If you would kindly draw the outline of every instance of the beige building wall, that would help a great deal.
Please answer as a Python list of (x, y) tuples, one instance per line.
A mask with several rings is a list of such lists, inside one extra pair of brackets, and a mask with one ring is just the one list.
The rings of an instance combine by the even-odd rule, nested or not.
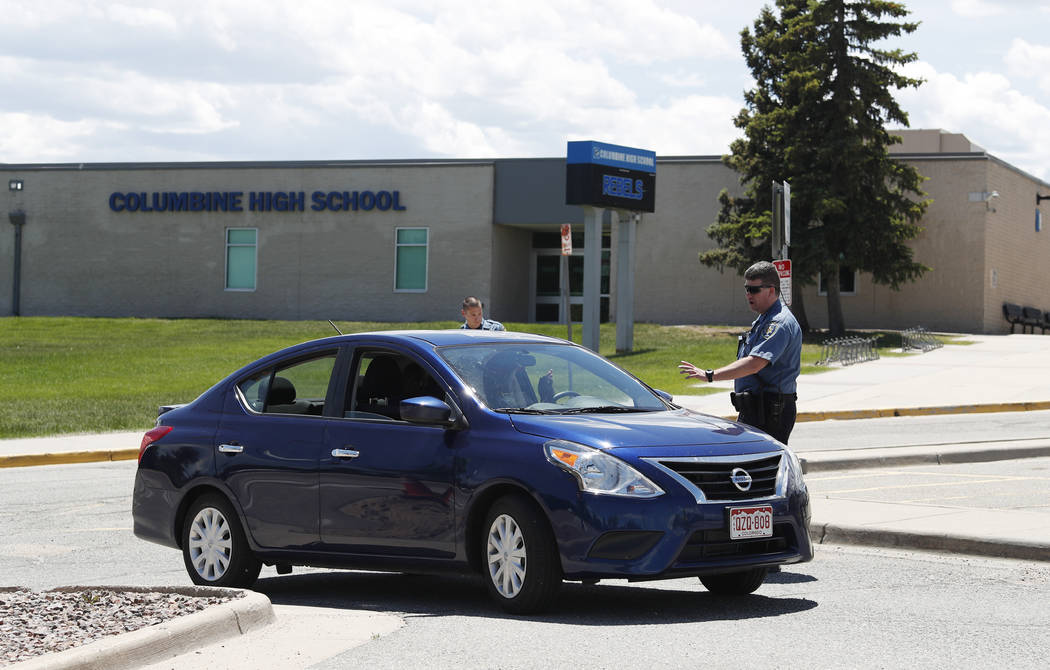
[[(903, 329), (921, 326), (931, 330), (970, 331), (983, 328), (983, 256), (986, 210), (985, 202), (969, 202), (968, 192), (985, 190), (988, 161), (982, 158), (951, 160), (909, 160), (927, 179), (923, 186), (931, 203), (922, 222), (924, 230), (911, 244), (915, 260), (932, 268), (922, 278), (895, 291), (886, 286), (874, 284), (867, 273), (858, 273), (855, 294), (841, 296), (843, 315), (848, 328), (882, 328)], [(827, 302), (814, 285), (806, 290), (804, 299), (811, 327), (827, 328)]]
[(491, 297), (485, 306), (485, 316), (500, 321), (526, 322), (530, 320), (529, 315), (530, 296), (533, 289), (529, 282), (530, 272), (532, 230), (504, 225), (492, 225), (492, 273), (492, 284)]
[[(1037, 206), (1036, 194), (1050, 195), (1047, 185), (997, 160), (990, 160), (988, 166), (988, 191), (997, 191), (1000, 197), (990, 200), (985, 222), (987, 243), (983, 255), (985, 268), (984, 281), (985, 291), (983, 303), (985, 332), (1009, 332), (1010, 328), (1002, 315), (1002, 302), (1010, 302), (1046, 311), (1050, 310), (1050, 295), (1040, 278), (1050, 259), (1050, 230), (1046, 229), (1050, 218), (1050, 201), (1044, 200)], [(1043, 228), (1036, 232), (1035, 221), (1037, 208), (1041, 211)]]
[[(563, 206), (558, 159), (536, 159), (509, 165), (503, 199), (495, 202), (498, 172), (493, 161), (126, 165), (0, 167), (0, 180), (24, 178), (25, 190), (4, 195), (7, 213), (23, 208), (27, 214), (22, 248), (21, 309), (22, 315), (155, 316), (402, 321), (458, 319), (462, 297), (475, 294), (485, 302), (487, 315), (502, 321), (530, 321), (532, 233), (551, 231), (579, 212)], [(925, 230), (912, 244), (916, 259), (933, 268), (922, 279), (895, 292), (859, 274), (854, 295), (842, 295), (847, 328), (902, 328), (920, 326), (939, 331), (1008, 333), (1000, 307), (1005, 300), (1050, 311), (1050, 298), (1035, 277), (1050, 256), (1050, 230), (1035, 231), (1036, 194), (1050, 195), (1050, 185), (987, 155), (960, 134), (924, 130), (904, 132), (905, 142), (895, 151), (928, 178), (924, 186), (931, 204), (922, 223)], [(636, 232), (634, 318), (642, 322), (746, 326), (753, 318), (742, 295), (740, 276), (731, 268), (722, 272), (699, 264), (698, 254), (715, 246), (706, 233), (717, 217), (719, 191), (742, 192), (738, 179), (716, 156), (659, 159), (655, 213), (643, 214)], [(306, 209), (301, 212), (112, 212), (108, 196), (112, 192), (244, 191), (306, 192)], [(426, 292), (394, 292), (396, 228), (428, 227), (428, 284)], [(225, 291), (225, 232), (230, 226), (258, 229), (257, 282), (255, 291)], [(399, 191), (405, 211), (311, 211), (312, 191)], [(0, 235), (0, 315), (12, 313), (14, 227), (6, 223)], [(804, 296), (810, 324), (819, 329), (827, 325), (826, 299), (810, 286)], [(611, 312), (615, 319), (618, 236), (612, 225)], [(1041, 203), (1042, 216), (1050, 218), (1050, 199)]]
[[(477, 223), (491, 219), (493, 185), (492, 164), (353, 166), (349, 167), (213, 168), (199, 166), (159, 169), (41, 170), (19, 173), (26, 185), (22, 195), (27, 216), (22, 252), (21, 315), (164, 316), (300, 319), (425, 320), (457, 318), (461, 298), (469, 292), (487, 296), (491, 292), (492, 227)], [(306, 192), (305, 212), (111, 212), (108, 195), (115, 190), (123, 192), (184, 191), (245, 191), (265, 191)], [(426, 293), (394, 292), (395, 236), (397, 227), (429, 227), (428, 286)], [(258, 228), (257, 282), (255, 291), (225, 291), (225, 232), (228, 227)], [(314, 191), (399, 190), (404, 211), (311, 211), (310, 194)], [(7, 259), (12, 257), (10, 235), (3, 236), (4, 275), (12, 275)], [(10, 312), (10, 278), (2, 305)]]
[[(701, 265), (698, 254), (715, 246), (706, 231), (716, 220), (718, 213), (718, 194), (724, 187), (734, 194), (741, 193), (738, 177), (715, 156), (701, 159), (660, 159), (657, 170), (656, 212), (644, 214), (638, 227), (635, 266), (635, 320), (672, 324), (749, 324), (752, 318), (742, 295), (742, 280), (731, 268), (723, 272)], [(614, 256), (617, 241), (612, 241)]]
[[(1050, 310), (1050, 300), (1031, 278), (1030, 269), (1039, 267), (1050, 258), (1050, 232), (1035, 232), (1036, 193), (1047, 188), (1042, 182), (982, 152), (941, 156), (903, 156), (927, 178), (923, 187), (931, 203), (922, 222), (924, 230), (911, 244), (917, 260), (933, 268), (916, 282), (903, 285), (899, 291), (871, 283), (870, 274), (858, 274), (856, 295), (842, 295), (843, 314), (848, 328), (879, 328), (902, 329), (921, 326), (934, 331), (996, 333), (1011, 331), (1001, 312), (1004, 301)], [(805, 291), (806, 310), (812, 327), (827, 327), (827, 298), (818, 295), (816, 286)], [(942, 133), (940, 139), (955, 149), (965, 148), (957, 135)], [(1044, 218), (1049, 208), (1044, 201), (1042, 208)], [(999, 196), (988, 198), (995, 191)]]

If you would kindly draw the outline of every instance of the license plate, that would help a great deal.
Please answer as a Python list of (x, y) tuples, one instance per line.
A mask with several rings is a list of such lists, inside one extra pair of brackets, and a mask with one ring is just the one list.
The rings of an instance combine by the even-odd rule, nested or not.
[(729, 508), (729, 518), (730, 540), (772, 537), (772, 506), (763, 506)]

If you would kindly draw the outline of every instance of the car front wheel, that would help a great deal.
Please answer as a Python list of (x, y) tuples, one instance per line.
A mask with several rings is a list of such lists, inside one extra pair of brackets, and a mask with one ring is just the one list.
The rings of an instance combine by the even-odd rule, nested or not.
[(535, 613), (547, 608), (555, 598), (561, 583), (561, 568), (555, 541), (545, 518), (532, 502), (518, 494), (499, 499), (490, 510), (486, 518), (484, 542), (485, 566), (485, 583), (490, 594), (506, 611), (517, 614)]
[(760, 587), (764, 581), (767, 574), (767, 568), (763, 567), (738, 572), (705, 576), (698, 578), (711, 593), (726, 595), (746, 595), (752, 593)]
[(221, 496), (210, 494), (201, 497), (192, 504), (187, 512), (182, 532), (182, 546), (185, 566), (190, 577), (195, 584), (206, 586), (248, 588), (255, 582), (261, 569), (261, 563), (252, 553), (237, 517), (229, 502)]

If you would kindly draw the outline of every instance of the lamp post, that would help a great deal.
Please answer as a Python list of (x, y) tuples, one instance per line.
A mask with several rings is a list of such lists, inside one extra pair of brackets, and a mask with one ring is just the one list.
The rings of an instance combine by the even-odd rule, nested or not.
[(19, 210), (9, 213), (9, 219), (11, 224), (15, 226), (14, 257), (14, 267), (12, 303), (12, 312), (14, 316), (20, 316), (20, 285), (21, 263), (22, 229), (26, 220), (26, 216), (23, 211)]
[[(20, 316), (20, 286), (21, 264), (22, 229), (26, 221), (26, 213), (20, 209), (9, 212), (9, 222), (15, 226), (13, 282), (12, 291), (12, 312), (14, 316)], [(9, 179), (9, 191), (15, 194), (20, 193), (24, 187), (23, 179)]]

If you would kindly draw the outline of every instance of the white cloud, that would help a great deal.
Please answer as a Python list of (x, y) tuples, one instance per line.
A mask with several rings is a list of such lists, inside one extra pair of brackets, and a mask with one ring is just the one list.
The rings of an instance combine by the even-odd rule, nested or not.
[(1020, 38), (1015, 38), (1012, 42), (1009, 50), (1004, 59), (1011, 73), (1020, 77), (1035, 77), (1041, 89), (1045, 92), (1050, 93), (1050, 47), (1031, 44)]
[(105, 13), (107, 17), (117, 23), (125, 25), (135, 29), (157, 29), (172, 33), (177, 29), (177, 22), (174, 16), (170, 13), (160, 9), (136, 7), (120, 4), (116, 4), (107, 8)]
[(960, 78), (952, 74), (939, 72), (927, 63), (915, 63), (906, 68), (909, 75), (927, 80), (919, 89), (909, 89), (898, 93), (898, 100), (909, 114), (911, 127), (939, 128), (962, 133), (992, 154), (1044, 180), (1050, 180), (1050, 168), (1045, 157), (1050, 154), (1050, 106), (1020, 91), (1002, 74), (991, 72), (969, 73)]
[(120, 129), (120, 124), (108, 123), (102, 124), (96, 121), (84, 120), (69, 122), (46, 116), (17, 113), (0, 113), (0, 127), (3, 131), (0, 135), (0, 156), (4, 156), (4, 162), (18, 163), (23, 162), (67, 162), (70, 156), (84, 150), (89, 145), (93, 135), (105, 126)]
[[(738, 30), (751, 24), (767, 0), (748, 0), (728, 6), (716, 0), (611, 0), (595, 1), (511, 0), (277, 0), (261, 5), (255, 0), (50, 0), (40, 3), (0, 0), (0, 116), (18, 121), (0, 128), (0, 160), (142, 160), (536, 156), (561, 155), (566, 139), (594, 139), (652, 149), (663, 155), (719, 154), (741, 133), (731, 124), (749, 84), (737, 41)], [(978, 55), (965, 62), (951, 43), (938, 53), (938, 66), (915, 64), (930, 83), (898, 95), (914, 126), (941, 127), (965, 133), (995, 154), (1031, 172), (1045, 175), (1039, 156), (1050, 152), (1046, 139), (1050, 53), (1037, 36), (1019, 29), (1011, 11), (1043, 17), (1022, 1), (954, 0), (951, 15), (938, 3), (928, 3), (933, 16), (990, 31)], [(923, 39), (965, 41), (953, 30)], [(1011, 24), (1008, 38), (991, 30), (1000, 24)], [(983, 22), (957, 16), (993, 16)]]
[(952, 0), (951, 5), (952, 11), (965, 18), (982, 18), (999, 15), (1004, 13), (1007, 10), (1001, 6), (987, 0)]

